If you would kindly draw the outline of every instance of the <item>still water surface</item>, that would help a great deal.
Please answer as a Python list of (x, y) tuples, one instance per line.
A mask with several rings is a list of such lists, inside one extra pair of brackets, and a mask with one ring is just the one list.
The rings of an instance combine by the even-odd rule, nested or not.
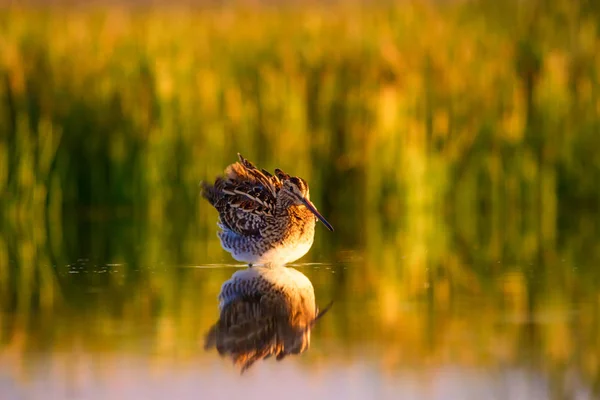
[[(496, 399), (597, 398), (599, 391), (599, 299), (596, 237), (564, 228), (555, 247), (540, 246), (530, 254), (509, 245), (501, 252), (464, 244), (451, 235), (455, 227), (442, 221), (433, 237), (445, 239), (445, 244), (422, 238), (411, 224), (392, 230), (370, 226), (369, 235), (356, 246), (348, 246), (318, 225), (314, 249), (293, 267), (308, 277), (314, 286), (317, 304), (322, 308), (333, 299), (333, 308), (313, 327), (310, 350), (278, 361), (273, 358), (258, 362), (243, 374), (227, 359), (204, 347), (204, 336), (219, 317), (217, 297), (222, 283), (242, 267), (220, 249), (215, 233), (188, 226), (185, 234), (153, 230), (152, 221), (80, 215), (64, 220), (58, 231), (50, 225), (40, 233), (6, 229), (1, 237), (3, 263), (2, 301), (0, 356), (0, 389), (2, 399), (164, 399), (229, 398), (350, 399)], [(581, 254), (586, 243), (592, 245), (587, 261)]]

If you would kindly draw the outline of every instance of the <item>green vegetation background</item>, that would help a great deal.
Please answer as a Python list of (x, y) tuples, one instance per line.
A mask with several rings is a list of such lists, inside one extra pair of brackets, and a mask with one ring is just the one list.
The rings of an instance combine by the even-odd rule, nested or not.
[[(392, 347), (410, 343), (416, 354), (437, 349), (423, 333), (441, 329), (458, 335), (467, 324), (484, 343), (503, 341), (508, 359), (520, 357), (528, 342), (540, 345), (535, 356), (559, 372), (572, 361), (600, 391), (600, 326), (598, 212), (600, 201), (600, 9), (595, 1), (541, 1), (404, 2), (395, 6), (333, 5), (251, 7), (77, 8), (4, 7), (0, 12), (0, 195), (2, 230), (0, 237), (0, 303), (13, 317), (1, 313), (2, 341), (20, 349), (55, 343), (46, 337), (83, 334), (77, 329), (57, 333), (52, 318), (68, 318), (72, 297), (83, 296), (71, 281), (59, 278), (83, 250), (104, 261), (149, 267), (158, 261), (176, 264), (226, 260), (214, 235), (216, 214), (198, 198), (198, 182), (220, 173), (239, 151), (264, 168), (278, 167), (308, 179), (313, 200), (337, 229), (334, 236), (319, 230), (311, 259), (346, 262), (362, 260), (339, 289), (376, 320), (375, 333), (356, 332), (362, 316), (350, 308), (323, 322), (328, 335), (344, 342), (382, 334)], [(123, 316), (180, 318), (177, 326), (193, 337), (217, 315), (212, 300), (229, 271), (193, 278), (182, 270), (141, 268), (120, 274), (87, 277), (111, 293), (112, 309), (103, 300), (86, 306), (102, 315), (104, 327)], [(537, 328), (518, 325), (501, 332), (491, 329), (499, 315), (531, 316), (538, 308), (557, 307), (564, 311), (583, 298), (577, 318)], [(436, 310), (435, 322), (418, 312), (402, 316), (396, 305), (416, 299)], [(490, 297), (465, 316), (453, 299), (484, 294)], [(336, 283), (333, 278), (314, 284), (325, 297)], [(32, 337), (15, 345), (15, 336), (25, 329)], [(34, 319), (44, 329), (30, 329)], [(389, 311), (377, 313), (381, 303)]]

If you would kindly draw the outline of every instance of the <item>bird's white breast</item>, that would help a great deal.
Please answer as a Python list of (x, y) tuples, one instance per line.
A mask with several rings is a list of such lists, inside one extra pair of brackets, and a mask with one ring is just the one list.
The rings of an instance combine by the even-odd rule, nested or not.
[(297, 260), (305, 255), (311, 248), (313, 241), (309, 241), (284, 245), (279, 247), (275, 247), (261, 255), (258, 258), (253, 264), (264, 264), (283, 265)]
[[(283, 265), (297, 260), (305, 255), (310, 249), (313, 243), (313, 236), (307, 240), (297, 241), (292, 240), (287, 242), (286, 241), (274, 245), (269, 249), (259, 252), (248, 242), (250, 238), (245, 238), (229, 231), (224, 231), (219, 234), (222, 247), (231, 254), (233, 258), (239, 261), (255, 265), (265, 265), (269, 264), (276, 265)], [(234, 235), (237, 240), (231, 240)]]

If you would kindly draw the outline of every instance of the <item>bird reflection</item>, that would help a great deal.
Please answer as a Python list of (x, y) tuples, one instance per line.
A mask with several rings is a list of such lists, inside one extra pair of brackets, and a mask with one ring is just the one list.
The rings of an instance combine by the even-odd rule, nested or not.
[(259, 267), (255, 266), (234, 273), (230, 279), (223, 284), (219, 296), (220, 318), (207, 333), (205, 341), (205, 350), (216, 348), (220, 356), (229, 356), (242, 373), (252, 366), (256, 361), (274, 356), (278, 361), (291, 354), (300, 354), (310, 347), (310, 333), (317, 320), (327, 312), (331, 304), (320, 312), (316, 305), (314, 291), (311, 281), (302, 273), (292, 268), (280, 266), (272, 267)]

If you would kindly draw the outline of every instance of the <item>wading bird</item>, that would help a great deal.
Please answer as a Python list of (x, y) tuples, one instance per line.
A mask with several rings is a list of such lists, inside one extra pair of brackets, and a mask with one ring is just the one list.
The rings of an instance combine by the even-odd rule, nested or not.
[(264, 169), (260, 170), (238, 153), (239, 162), (229, 165), (222, 176), (217, 177), (214, 184), (202, 183), (202, 194), (219, 213), (219, 236), (222, 247), (232, 255), (234, 259), (253, 265), (282, 265), (297, 260), (308, 252), (313, 242), (316, 218), (318, 219), (332, 232), (333, 228), (318, 211), (310, 200), (308, 185), (304, 179), (289, 175), (276, 168), (274, 176)]

